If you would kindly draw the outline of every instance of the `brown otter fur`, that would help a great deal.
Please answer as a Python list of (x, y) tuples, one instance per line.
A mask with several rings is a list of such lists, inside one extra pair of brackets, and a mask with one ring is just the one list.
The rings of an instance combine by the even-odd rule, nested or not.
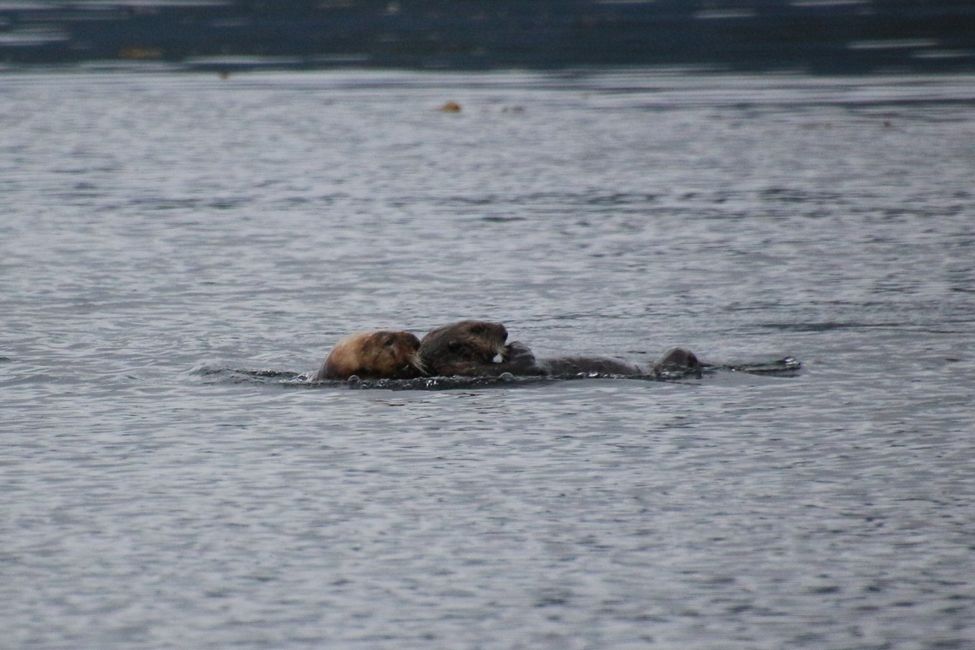
[(589, 374), (627, 376), (659, 375), (666, 373), (700, 373), (701, 364), (694, 353), (681, 348), (674, 348), (647, 369), (625, 361), (606, 357), (572, 356), (558, 357), (536, 360), (530, 349), (519, 342), (506, 343), (508, 332), (501, 323), (468, 320), (450, 324), (431, 331), (422, 339), (419, 352), (422, 365), (429, 374), (444, 376), (497, 376), (509, 371), (512, 375), (565, 377)]
[(696, 373), (699, 378), (702, 373), (702, 364), (696, 355), (692, 352), (683, 348), (677, 348), (669, 349), (660, 360), (655, 363), (652, 369), (652, 373), (656, 375), (667, 373)]
[(367, 331), (352, 334), (340, 340), (333, 348), (314, 378), (315, 382), (325, 379), (347, 379), (354, 375), (363, 379), (406, 379), (418, 377), (423, 375), (422, 369), (417, 352), (420, 346), (419, 340), (412, 333), (401, 331)]
[(440, 376), (497, 376), (507, 372), (518, 375), (533, 374), (529, 370), (535, 366), (534, 357), (529, 348), (517, 342), (506, 344), (508, 333), (503, 324), (483, 321), (466, 320), (454, 323), (435, 329), (425, 335), (421, 341), (419, 355), (422, 365), (429, 374)]
[(568, 356), (538, 360), (538, 366), (543, 374), (554, 376), (569, 376), (583, 374), (590, 374), (631, 376), (644, 374), (639, 366), (615, 359), (603, 357)]
[(681, 348), (672, 348), (647, 370), (638, 365), (612, 358), (572, 356), (543, 359), (538, 361), (537, 366), (544, 374), (552, 376), (569, 376), (583, 374), (616, 375), (621, 376), (637, 376), (690, 373), (701, 375), (701, 365), (696, 355), (691, 351)]

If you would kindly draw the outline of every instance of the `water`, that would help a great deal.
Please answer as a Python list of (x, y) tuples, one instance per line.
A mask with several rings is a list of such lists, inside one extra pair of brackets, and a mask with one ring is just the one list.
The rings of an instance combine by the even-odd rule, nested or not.
[[(973, 298), (975, 86), (971, 77), (722, 76), (649, 69), (568, 74), (351, 72), (210, 75), (122, 70), (7, 73), (0, 88), (0, 554), (0, 619), (6, 648), (128, 647), (968, 648), (975, 642), (975, 531)], [(392, 326), (417, 332), (465, 317), (499, 320), (540, 355), (582, 352), (644, 361), (679, 343), (715, 363), (799, 357), (805, 368), (794, 378), (723, 372), (689, 381), (590, 380), (461, 386), (443, 390), (368, 390), (302, 385), (294, 376), (315, 371), (336, 338), (355, 329)], [(435, 111), (447, 99), (462, 103), (460, 115)]]

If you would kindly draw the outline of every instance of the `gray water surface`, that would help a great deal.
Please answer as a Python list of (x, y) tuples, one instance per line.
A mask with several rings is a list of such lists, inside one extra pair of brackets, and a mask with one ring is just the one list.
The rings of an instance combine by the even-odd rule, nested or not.
[[(263, 73), (231, 77), (122, 71), (6, 73), (0, 90), (0, 646), (16, 648), (441, 647), (514, 648), (971, 648), (975, 642), (975, 413), (974, 409), (975, 78), (726, 76), (656, 70), (567, 74)], [(304, 386), (294, 376), (314, 371), (338, 337), (361, 328), (428, 329), (462, 317), (499, 320), (539, 354), (604, 353), (643, 362), (681, 344), (715, 363), (797, 357), (805, 366), (797, 377), (725, 372), (679, 382), (591, 379), (421, 390), (354, 390), (336, 385)], [(459, 115), (434, 110), (448, 99), (463, 104)]]

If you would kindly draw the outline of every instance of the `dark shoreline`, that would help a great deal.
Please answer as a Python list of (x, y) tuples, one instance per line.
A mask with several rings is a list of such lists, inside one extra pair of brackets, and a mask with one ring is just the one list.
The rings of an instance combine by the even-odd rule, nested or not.
[(163, 61), (198, 69), (307, 68), (339, 67), (480, 70), (512, 68), (559, 69), (592, 66), (692, 66), (735, 71), (796, 70), (816, 74), (862, 74), (878, 72), (975, 72), (975, 4), (958, 0), (920, 3), (911, 1), (823, 0), (724, 2), (661, 0), (654, 2), (575, 0), (512, 2), (421, 0), (400, 2), (293, 0), (285, 5), (249, 0), (179, 3), (161, 1), (157, 4), (106, 3), (86, 6), (67, 1), (0, 9), (0, 63), (11, 65), (55, 65), (110, 60)]

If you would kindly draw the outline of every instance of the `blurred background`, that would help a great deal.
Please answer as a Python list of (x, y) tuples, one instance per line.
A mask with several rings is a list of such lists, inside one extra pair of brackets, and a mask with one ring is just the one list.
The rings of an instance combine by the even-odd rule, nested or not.
[(437, 69), (546, 68), (612, 64), (701, 66), (709, 69), (762, 70), (777, 69), (818, 73), (969, 71), (975, 68), (975, 1), (958, 0), (537, 0), (532, 2), (496, 0), (292, 0), (284, 3), (261, 0), (133, 0), (126, 2), (82, 0), (56, 2), (0, 1), (0, 65), (31, 63), (51, 64), (119, 60), (160, 61), (193, 68), (240, 69), (264, 67), (396, 67)]

